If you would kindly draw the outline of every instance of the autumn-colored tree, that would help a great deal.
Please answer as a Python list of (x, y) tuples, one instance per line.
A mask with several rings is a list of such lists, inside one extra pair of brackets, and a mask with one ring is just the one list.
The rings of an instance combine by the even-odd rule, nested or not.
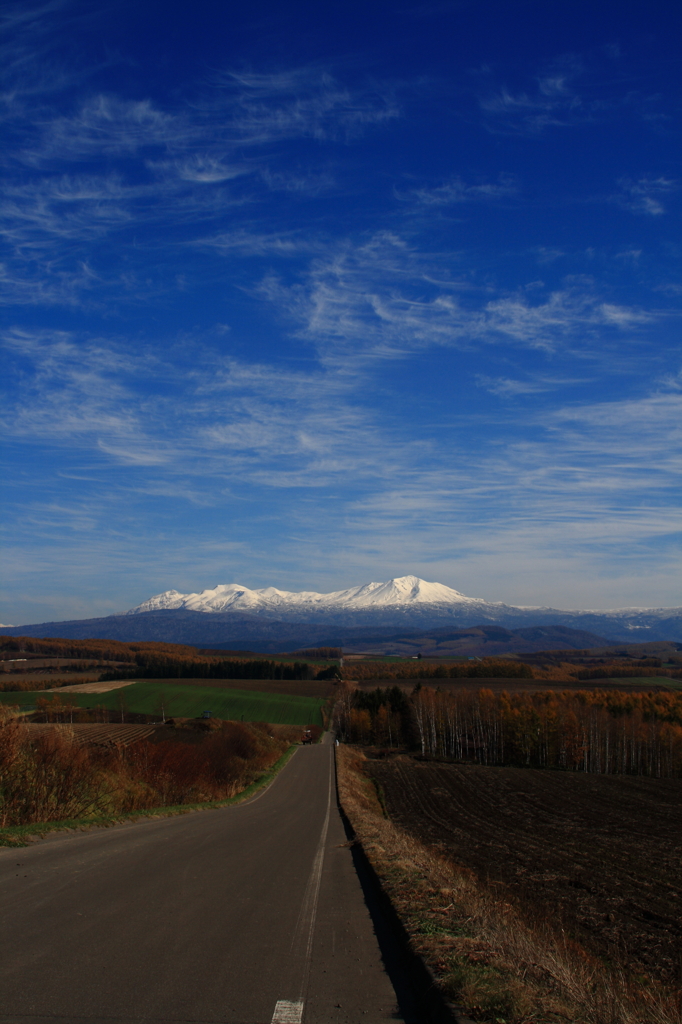
[(448, 693), (420, 687), (412, 696), (411, 705), (422, 752), (437, 757), (472, 759), (483, 764), (511, 763), (536, 767), (553, 767), (599, 773), (627, 773), (669, 777), (682, 775), (682, 693), (629, 693), (614, 691), (551, 692), (535, 694), (494, 694), (488, 690)]

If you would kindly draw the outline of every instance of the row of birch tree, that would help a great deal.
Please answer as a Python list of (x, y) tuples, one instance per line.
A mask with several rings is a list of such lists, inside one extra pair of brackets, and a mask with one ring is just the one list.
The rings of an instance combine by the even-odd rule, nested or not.
[(424, 756), (469, 761), (485, 765), (511, 764), (597, 773), (646, 775), (658, 777), (682, 776), (682, 692), (631, 693), (616, 691), (588, 691), (529, 693), (495, 693), (486, 689), (450, 692), (417, 686), (410, 696), (395, 697), (395, 690), (374, 691), (372, 702), (359, 691), (346, 690), (337, 703), (337, 725), (343, 739), (350, 742), (396, 747), (403, 745), (418, 749)]

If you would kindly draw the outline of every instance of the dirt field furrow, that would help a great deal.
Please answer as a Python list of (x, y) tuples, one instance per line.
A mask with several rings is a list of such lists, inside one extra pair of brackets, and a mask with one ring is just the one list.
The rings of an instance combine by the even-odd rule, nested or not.
[(368, 771), (381, 788), (388, 813), (401, 826), (496, 886), (502, 885), (526, 907), (561, 924), (596, 953), (607, 958), (624, 956), (631, 969), (675, 983), (679, 980), (679, 951), (682, 944), (682, 780), (597, 775), (528, 769), (430, 763), (404, 757), (368, 761)]
[(80, 744), (103, 745), (115, 744), (121, 746), (126, 746), (131, 743), (151, 735), (156, 729), (156, 725), (99, 724), (93, 723), (56, 724), (29, 723), (25, 726), (31, 733), (36, 735), (55, 729), (67, 732), (73, 735)]

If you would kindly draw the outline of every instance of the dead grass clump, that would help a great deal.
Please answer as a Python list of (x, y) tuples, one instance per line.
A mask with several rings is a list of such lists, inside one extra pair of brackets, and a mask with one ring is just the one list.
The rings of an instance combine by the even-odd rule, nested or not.
[(0, 824), (7, 825), (81, 817), (101, 811), (110, 794), (106, 778), (94, 770), (90, 752), (79, 744), (71, 733), (54, 729), (31, 738), (27, 729), (11, 718), (6, 718), (0, 726)]
[(455, 961), (444, 981), (445, 990), (464, 1005), (472, 1016), (483, 1020), (492, 1019), (496, 1021), (503, 1019), (507, 1021), (530, 1019), (537, 1016), (534, 1011), (533, 1000), (528, 986), (521, 981), (488, 964), (481, 964), (463, 959)]
[(474, 1019), (495, 1024), (548, 1024), (565, 1020), (582, 1024), (681, 1024), (678, 997), (652, 984), (639, 985), (617, 966), (608, 968), (544, 920), (526, 921), (520, 910), (479, 883), (473, 873), (427, 847), (386, 818), (373, 783), (363, 772), (364, 757), (359, 750), (342, 745), (337, 750), (338, 784), (341, 803), (372, 864), (407, 931), (414, 949), (425, 958), (439, 979), (445, 994)]

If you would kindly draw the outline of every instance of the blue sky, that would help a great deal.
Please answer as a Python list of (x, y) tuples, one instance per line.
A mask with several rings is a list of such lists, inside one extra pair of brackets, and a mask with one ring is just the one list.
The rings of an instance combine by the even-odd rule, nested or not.
[(19, 623), (110, 614), (166, 589), (198, 590), (224, 582), (326, 591), (412, 573), (491, 601), (591, 608), (680, 605), (680, 431), (682, 396), (680, 345), (680, 16), (673, 3), (571, 2), (264, 2), (25, 2), (2, 6), (0, 44), (3, 196), (0, 207), (3, 376), (3, 579), (0, 622)]

